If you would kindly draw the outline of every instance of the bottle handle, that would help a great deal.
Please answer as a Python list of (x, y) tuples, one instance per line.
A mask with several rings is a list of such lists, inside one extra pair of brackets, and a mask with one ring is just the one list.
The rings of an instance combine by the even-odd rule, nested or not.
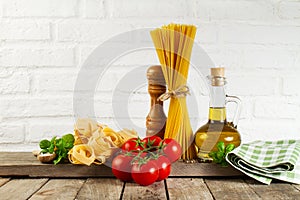
[(236, 97), (237, 96), (232, 96), (226, 95), (225, 101), (226, 99), (226, 104), (230, 102), (236, 103), (237, 107), (236, 105), (236, 109), (232, 122), (229, 122), (229, 124), (230, 124), (235, 128), (237, 128), (237, 125), (240, 117), (241, 111), (241, 102), (240, 98)]

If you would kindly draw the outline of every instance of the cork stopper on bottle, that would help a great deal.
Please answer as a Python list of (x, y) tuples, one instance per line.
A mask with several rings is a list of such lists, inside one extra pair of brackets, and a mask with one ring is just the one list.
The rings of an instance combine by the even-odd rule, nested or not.
[(224, 77), (225, 77), (225, 68), (223, 67), (217, 67), (215, 68), (211, 68), (211, 76)]
[(215, 68), (211, 68), (211, 82), (212, 86), (224, 86), (226, 83), (225, 72), (225, 68), (223, 67), (217, 67)]

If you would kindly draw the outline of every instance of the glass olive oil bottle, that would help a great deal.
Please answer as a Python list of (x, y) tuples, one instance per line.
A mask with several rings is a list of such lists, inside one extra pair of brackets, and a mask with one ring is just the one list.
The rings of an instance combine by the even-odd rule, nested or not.
[[(217, 142), (222, 141), (227, 145), (231, 143), (236, 147), (240, 145), (241, 141), (240, 135), (236, 128), (237, 128), (237, 124), (240, 113), (240, 106), (241, 102), (239, 98), (232, 96), (226, 95), (225, 91), (226, 79), (224, 75), (225, 68), (211, 68), (211, 74), (212, 75), (208, 76), (209, 81), (210, 97), (209, 118), (206, 124), (199, 128), (195, 134), (195, 143), (198, 148), (198, 152), (197, 156), (201, 162), (211, 162), (213, 159), (208, 155), (212, 151), (217, 151)], [(237, 106), (236, 112), (234, 117), (233, 122), (228, 122), (226, 116), (226, 104), (229, 102), (236, 102)]]

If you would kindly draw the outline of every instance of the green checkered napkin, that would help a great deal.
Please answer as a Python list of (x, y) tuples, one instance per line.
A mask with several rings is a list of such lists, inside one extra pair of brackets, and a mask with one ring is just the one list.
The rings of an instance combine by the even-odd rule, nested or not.
[(277, 179), (293, 183), (300, 184), (300, 140), (282, 140), (278, 141), (257, 141), (246, 144), (241, 145), (226, 155), (226, 159), (232, 166), (241, 171), (247, 175), (261, 182), (266, 184), (270, 184), (273, 179)]

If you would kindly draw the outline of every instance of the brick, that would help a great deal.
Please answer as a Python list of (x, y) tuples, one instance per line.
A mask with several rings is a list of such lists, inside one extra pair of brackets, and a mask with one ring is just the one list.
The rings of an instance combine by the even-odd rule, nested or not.
[[(111, 38), (116, 35), (122, 33), (126, 31), (132, 30), (132, 26), (128, 24), (119, 22), (109, 21), (105, 21), (83, 20), (68, 20), (57, 24), (59, 25), (58, 26), (58, 40), (61, 41), (70, 41), (93, 42), (102, 42), (106, 40)], [(123, 41), (126, 42), (128, 41)]]
[(71, 116), (73, 113), (72, 97), (65, 97), (61, 96), (57, 97), (52, 97), (53, 95), (46, 97), (44, 94), (43, 98), (15, 98), (3, 99), (5, 98), (0, 99), (0, 112), (3, 117), (34, 117), (65, 116)]
[(264, 20), (264, 21), (268, 20), (272, 20), (274, 17), (273, 7), (270, 3), (262, 1), (226, 1), (226, 2), (219, 0), (208, 1), (204, 0), (196, 1), (193, 7), (196, 17), (207, 20)]
[(69, 116), (73, 114), (73, 111), (72, 98), (60, 96), (61, 97), (56, 98), (50, 97), (47, 99), (37, 99), (31, 100), (28, 102), (29, 106), (29, 115), (32, 116)]
[(73, 124), (69, 124), (53, 123), (33, 123), (35, 124), (30, 124), (28, 129), (28, 133), (26, 136), (26, 141), (29, 142), (38, 142), (43, 139), (48, 139), (49, 141), (52, 137), (56, 136), (60, 137), (64, 135), (64, 134), (71, 133), (73, 134)]
[[(104, 102), (100, 100), (96, 100), (94, 103), (94, 107), (95, 115), (99, 117), (109, 118), (113, 117), (115, 119), (123, 119), (128, 117), (129, 116), (127, 112), (129, 111), (128, 109), (129, 105), (128, 104), (124, 104), (124, 102), (121, 104), (116, 100), (117, 102), (114, 101), (114, 104), (112, 101), (108, 102)], [(125, 108), (122, 106), (122, 109), (124, 109), (124, 111), (119, 109), (121, 105), (125, 105)]]
[(24, 93), (28, 93), (30, 89), (30, 80), (28, 72), (20, 70), (16, 71), (16, 70), (5, 69), (4, 68), (0, 69), (0, 86), (1, 84), (0, 90), (0, 94), (5, 94)]
[(293, 68), (294, 66), (296, 56), (296, 52), (285, 49), (281, 50), (274, 50), (270, 49), (264, 50), (257, 50), (259, 49), (254, 50), (250, 49), (252, 50), (246, 50), (244, 53), (244, 57), (242, 66), (246, 68), (260, 68), (265, 69), (263, 68), (270, 69), (281, 69), (283, 70), (288, 68), (289, 69)]
[(276, 77), (264, 76), (256, 75), (252, 75), (244, 76), (246, 75), (241, 75), (239, 76), (230, 76), (230, 78), (228, 78), (228, 85), (227, 89), (229, 94), (231, 94), (239, 96), (252, 96), (250, 95), (257, 96), (265, 96), (274, 94), (278, 85)]
[(296, 119), (300, 110), (299, 106), (292, 100), (283, 98), (273, 97), (266, 97), (268, 98), (263, 98), (257, 99), (255, 103), (254, 116), (258, 118), (277, 119)]
[(239, 131), (241, 134), (243, 143), (244, 142), (248, 142), (258, 140), (270, 141), (271, 140), (290, 139), (292, 138), (299, 139), (299, 133), (298, 135), (299, 126), (299, 122), (298, 124), (293, 120), (281, 119), (280, 122), (276, 119), (244, 119), (246, 120), (241, 120), (239, 127)]
[(283, 78), (283, 88), (282, 88), (284, 96), (285, 95), (295, 95), (300, 96), (300, 91), (299, 89), (300, 81), (299, 77), (295, 76), (287, 76)]
[(285, 25), (277, 26), (272, 26), (254, 25), (238, 24), (233, 25), (222, 25), (220, 29), (219, 36), (221, 41), (227, 43), (240, 43), (263, 44), (289, 44), (293, 45), (296, 44), (300, 44), (300, 37), (299, 39), (300, 31), (300, 27), (296, 26), (283, 26)]
[(0, 39), (7, 40), (46, 40), (50, 39), (50, 28), (49, 23), (38, 22), (22, 20), (4, 20), (0, 22)]
[(154, 49), (148, 50), (150, 49), (140, 49), (142, 50), (137, 50), (132, 52), (128, 52), (128, 54), (123, 55), (119, 58), (112, 64), (117, 65), (138, 65), (145, 66), (147, 63), (150, 67), (152, 65), (150, 64), (155, 65), (157, 63), (159, 63), (157, 55), (155, 50)]
[(300, 7), (300, 3), (299, 1), (291, 0), (293, 1), (289, 0), (287, 1), (283, 1), (279, 2), (279, 6), (278, 11), (279, 9), (279, 16), (284, 19), (300, 19), (300, 11), (299, 13)]
[(41, 92), (47, 91), (48, 92), (55, 92), (62, 91), (73, 92), (74, 90), (76, 80), (77, 76), (77, 73), (66, 72), (62, 72), (57, 70), (56, 71), (48, 70), (48, 72), (47, 73), (43, 72), (37, 74), (36, 77), (37, 82), (38, 86), (38, 91)]
[(159, 1), (160, 0), (149, 1), (145, 1), (133, 0), (129, 2), (125, 0), (113, 0), (112, 3), (112, 8), (111, 12), (113, 17), (121, 17), (125, 18), (128, 17), (132, 17), (153, 18), (160, 18), (172, 16), (173, 18), (190, 16), (193, 14), (190, 10), (192, 5), (191, 5), (190, 1), (180, 0), (175, 2), (171, 0)]
[(20, 143), (24, 141), (24, 136), (25, 136), (24, 132), (25, 130), (24, 125), (20, 124), (10, 125), (12, 124), (1, 124), (0, 129), (0, 143)]
[(215, 43), (217, 42), (218, 34), (219, 30), (217, 25), (212, 23), (205, 23), (195, 22), (195, 24), (197, 27), (197, 32), (195, 38), (195, 42), (199, 45), (205, 44), (208, 43)]
[[(146, 75), (142, 77), (138, 76), (139, 78), (135, 77), (138, 75), (133, 70), (137, 69), (135, 67), (127, 69), (127, 66), (123, 66), (117, 65), (119, 66), (112, 66), (106, 69), (104, 73), (99, 76), (99, 79), (97, 87), (97, 91), (113, 91), (115, 90), (123, 92), (133, 92), (134, 89), (140, 86), (139, 84), (142, 82), (145, 83), (146, 81)], [(136, 83), (135, 88), (131, 87), (135, 83)]]
[(12, 49), (4, 48), (0, 50), (0, 65), (3, 66), (26, 66), (24, 67), (33, 66), (60, 66), (69, 67), (74, 65), (74, 53), (73, 49), (69, 48), (63, 49), (38, 49), (34, 48), (30, 49), (24, 49), (18, 48)]
[(3, 14), (4, 16), (13, 17), (71, 17), (76, 16), (76, 13), (78, 1), (76, 0), (42, 0), (44, 1), (36, 0), (7, 0), (3, 2)]
[(81, 66), (83, 65), (86, 60), (93, 52), (96, 48), (98, 46), (80, 46), (79, 49), (79, 62)]
[(210, 58), (215, 65), (222, 65), (227, 66), (231, 68), (240, 68), (240, 67), (242, 64), (242, 57), (243, 55), (241, 50), (239, 49), (240, 50), (233, 49), (229, 47), (222, 49), (218, 46), (211, 49), (204, 49), (204, 50), (206, 53), (208, 58)]
[(300, 64), (300, 52), (299, 52), (296, 58), (295, 63), (295, 68), (299, 68)]
[(85, 0), (85, 7), (84, 9), (85, 13), (85, 17), (90, 18), (103, 18), (105, 15), (104, 0)]
[(1, 144), (0, 147), (0, 151), (5, 152), (30, 152), (34, 149), (38, 149), (38, 145), (40, 144), (36, 143), (22, 143), (22, 145), (13, 143), (9, 143), (5, 144)]

